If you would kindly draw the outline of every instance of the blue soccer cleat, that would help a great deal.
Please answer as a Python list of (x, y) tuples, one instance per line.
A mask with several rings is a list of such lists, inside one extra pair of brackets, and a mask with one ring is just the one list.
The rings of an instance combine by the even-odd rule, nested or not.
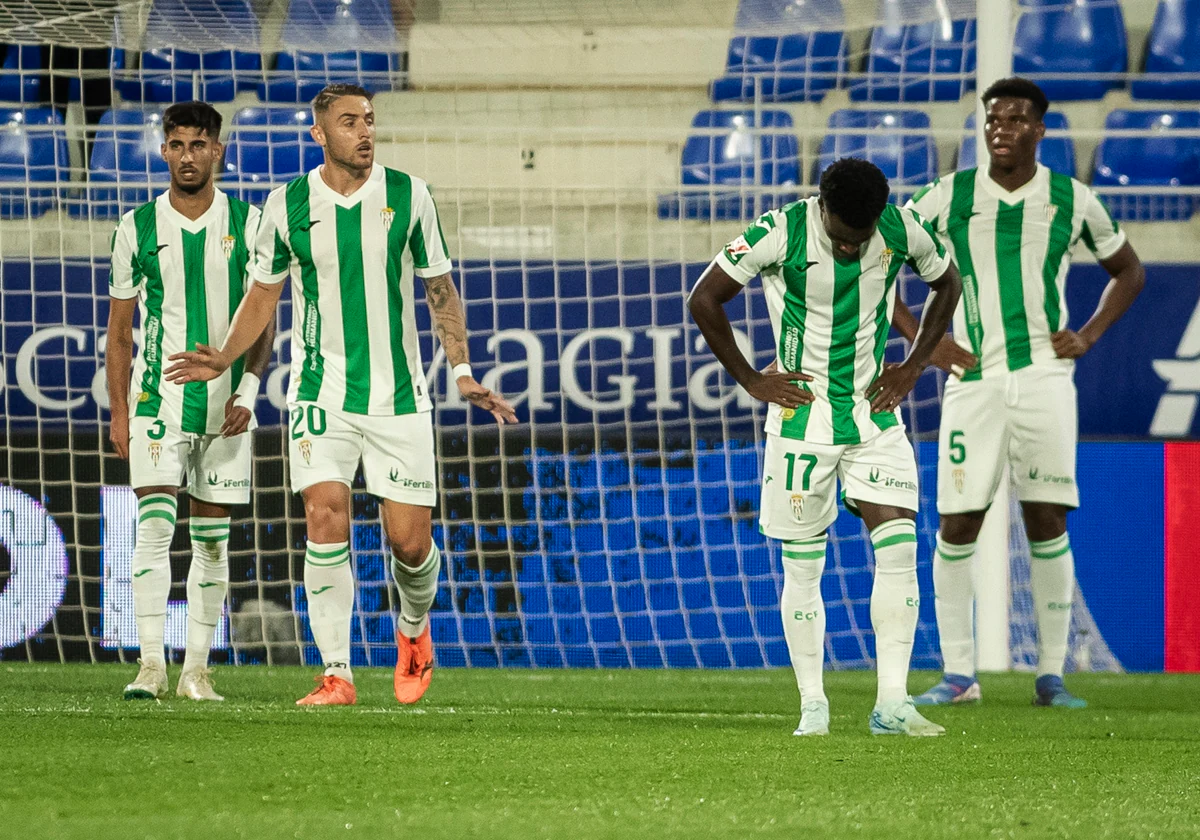
[(1062, 677), (1050, 674), (1038, 677), (1035, 684), (1036, 693), (1033, 699), (1033, 705), (1037, 706), (1056, 707), (1077, 709), (1087, 707), (1087, 701), (1072, 694), (1065, 687)]
[(913, 698), (914, 705), (923, 706), (980, 702), (981, 698), (981, 689), (975, 677), (946, 673), (940, 682), (925, 692)]

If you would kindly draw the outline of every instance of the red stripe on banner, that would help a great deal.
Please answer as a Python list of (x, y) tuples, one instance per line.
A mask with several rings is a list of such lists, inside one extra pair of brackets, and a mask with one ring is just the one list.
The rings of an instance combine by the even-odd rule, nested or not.
[(1164, 446), (1165, 606), (1165, 637), (1164, 666), (1166, 671), (1181, 672), (1200, 672), (1200, 443), (1169, 443)]

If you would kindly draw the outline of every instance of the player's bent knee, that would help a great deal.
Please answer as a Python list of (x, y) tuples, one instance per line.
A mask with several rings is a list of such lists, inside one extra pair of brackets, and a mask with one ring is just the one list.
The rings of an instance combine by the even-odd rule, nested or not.
[(420, 566), (428, 556), (432, 542), (432, 536), (427, 531), (423, 533), (414, 529), (402, 529), (396, 528), (396, 533), (389, 529), (388, 538), (392, 554), (401, 563), (407, 566)]
[(1022, 511), (1028, 537), (1031, 541), (1038, 542), (1055, 539), (1066, 532), (1068, 508), (1059, 504), (1026, 502), (1022, 504)]
[(348, 493), (342, 494), (316, 491), (304, 493), (305, 511), (308, 540), (320, 543), (333, 543), (347, 541), (349, 537), (349, 502)]
[(940, 519), (939, 531), (944, 542), (953, 545), (966, 545), (976, 542), (985, 516), (987, 511), (981, 511), (972, 513), (943, 515)]

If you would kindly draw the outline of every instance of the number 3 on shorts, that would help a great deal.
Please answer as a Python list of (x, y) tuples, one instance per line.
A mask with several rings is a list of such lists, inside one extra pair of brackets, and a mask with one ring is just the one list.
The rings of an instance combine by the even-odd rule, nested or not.
[(791, 492), (793, 488), (795, 465), (796, 460), (802, 461), (805, 465), (801, 480), (801, 490), (806, 491), (810, 490), (810, 483), (811, 475), (817, 463), (816, 456), (808, 454), (797, 455), (793, 453), (785, 453), (784, 457), (787, 462), (786, 489)]
[(949, 439), (949, 459), (952, 464), (960, 464), (964, 462), (967, 454), (965, 444), (961, 441), (964, 436), (964, 432), (960, 430), (955, 430), (950, 432)]
[(300, 405), (291, 410), (291, 439), (298, 439), (304, 436), (305, 432), (302, 426), (307, 414), (307, 432), (313, 436), (321, 436), (326, 430), (326, 415), (324, 410), (313, 404), (306, 407)]

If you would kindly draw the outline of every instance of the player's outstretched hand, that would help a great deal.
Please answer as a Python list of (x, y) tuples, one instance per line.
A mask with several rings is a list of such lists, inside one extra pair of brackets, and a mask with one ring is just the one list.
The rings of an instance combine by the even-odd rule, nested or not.
[(777, 363), (773, 360), (763, 371), (757, 374), (757, 378), (744, 386), (750, 395), (765, 403), (775, 403), (785, 408), (794, 408), (812, 403), (814, 396), (811, 391), (805, 390), (794, 383), (801, 381), (812, 381), (812, 376), (798, 372), (779, 372)]
[(124, 460), (128, 460), (129, 436), (129, 422), (128, 417), (114, 414), (110, 423), (109, 438), (118, 457)]
[(236, 405), (237, 395), (235, 394), (228, 399), (225, 405), (225, 418), (221, 430), (222, 437), (227, 438), (241, 434), (248, 430), (252, 415), (250, 409), (244, 406)]
[(961, 377), (965, 372), (974, 368), (978, 363), (979, 358), (959, 345), (947, 334), (936, 346), (930, 358), (930, 363), (948, 373)]
[(168, 357), (168, 361), (176, 362), (164, 371), (168, 381), (178, 384), (197, 381), (208, 381), (216, 378), (231, 365), (224, 358), (219, 349), (203, 344), (197, 344), (194, 351), (177, 353)]
[(503, 397), (484, 387), (472, 377), (464, 376), (457, 379), (457, 384), (462, 396), (472, 404), (491, 413), (500, 425), (508, 424), (514, 424), (518, 422), (514, 409)]
[(1059, 331), (1051, 334), (1052, 346), (1058, 358), (1071, 359), (1079, 358), (1087, 352), (1091, 346), (1090, 342), (1078, 333), (1070, 329)]
[(886, 412), (894, 410), (915, 385), (922, 371), (918, 366), (903, 363), (887, 365), (882, 374), (866, 389), (866, 397), (871, 400), (871, 409), (873, 413)]

